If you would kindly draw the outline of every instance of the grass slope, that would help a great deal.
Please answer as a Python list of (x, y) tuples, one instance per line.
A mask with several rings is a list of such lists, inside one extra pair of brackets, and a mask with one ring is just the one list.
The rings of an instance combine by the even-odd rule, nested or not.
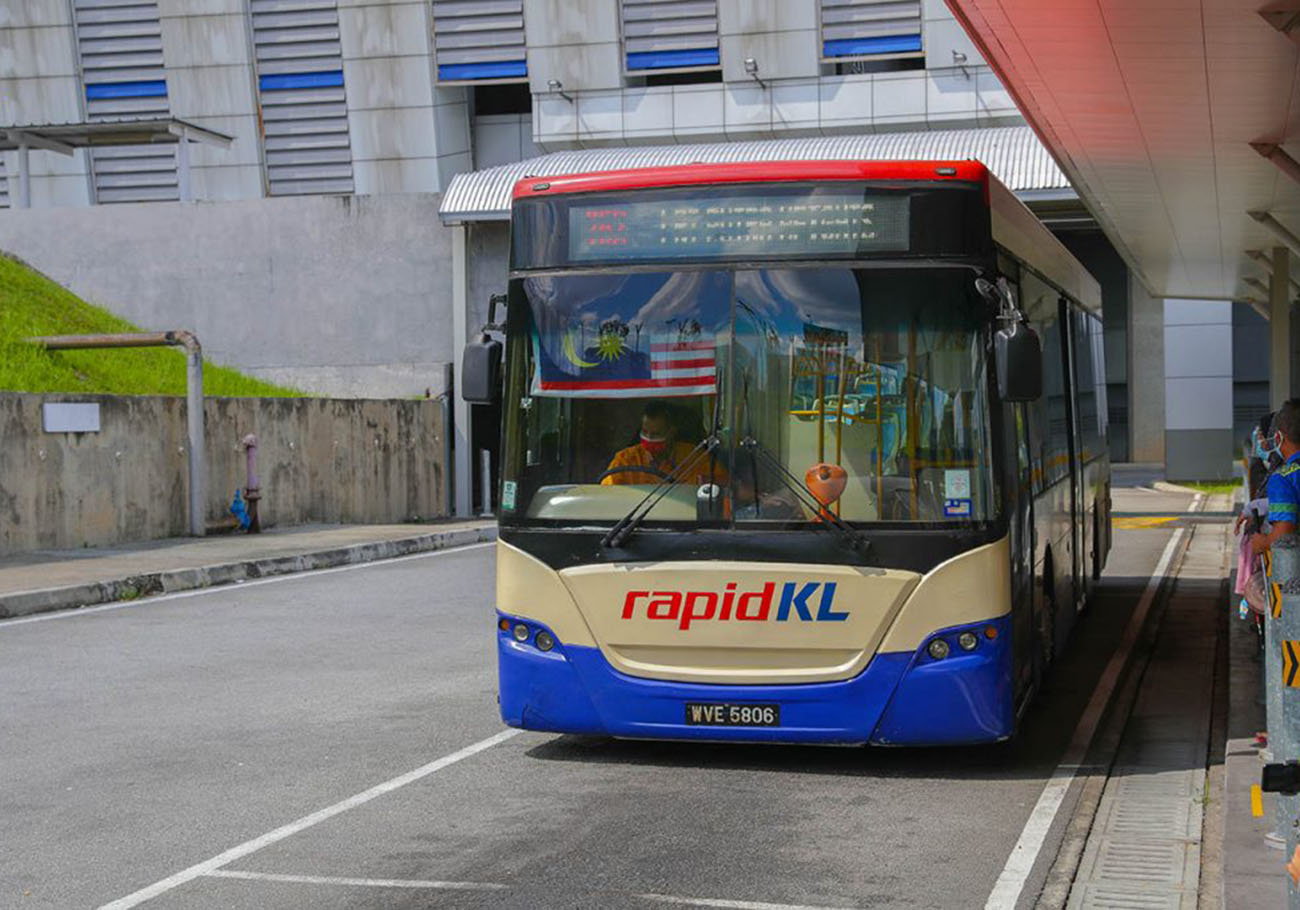
[[(186, 362), (182, 350), (173, 348), (112, 349), (50, 352), (25, 342), (25, 338), (42, 335), (107, 333), (141, 331), (138, 327), (84, 301), (30, 267), (0, 253), (0, 391), (150, 395), (184, 395), (186, 390)], [(300, 396), (300, 392), (271, 384), (204, 361), (204, 393), (211, 396)]]

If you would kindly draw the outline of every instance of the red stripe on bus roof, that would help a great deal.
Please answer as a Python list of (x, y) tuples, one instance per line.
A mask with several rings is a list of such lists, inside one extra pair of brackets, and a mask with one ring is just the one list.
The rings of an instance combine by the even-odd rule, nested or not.
[[(526, 177), (515, 183), (513, 199), (548, 195), (656, 187), (702, 185), (718, 183), (841, 180), (916, 180), (987, 182), (989, 172), (979, 161), (874, 161), (852, 160), (804, 160), (682, 165), (541, 177)], [(938, 174), (940, 168), (953, 170), (951, 174)]]

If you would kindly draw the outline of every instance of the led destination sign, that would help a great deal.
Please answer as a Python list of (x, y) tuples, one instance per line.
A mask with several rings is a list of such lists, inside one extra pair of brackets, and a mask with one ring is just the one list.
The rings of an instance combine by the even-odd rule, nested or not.
[(574, 261), (726, 258), (731, 259), (760, 258), (776, 255), (813, 257), (820, 255), (838, 256), (906, 250), (909, 244), (909, 198), (901, 195), (865, 196), (859, 193), (788, 195), (752, 195), (690, 199), (653, 200), (571, 206), (569, 210), (569, 256)]

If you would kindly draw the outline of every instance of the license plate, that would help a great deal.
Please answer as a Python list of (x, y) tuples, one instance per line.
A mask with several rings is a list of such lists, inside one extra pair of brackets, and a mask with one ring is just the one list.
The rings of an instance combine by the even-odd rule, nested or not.
[(687, 725), (776, 727), (780, 725), (780, 706), (775, 704), (685, 703), (685, 721)]

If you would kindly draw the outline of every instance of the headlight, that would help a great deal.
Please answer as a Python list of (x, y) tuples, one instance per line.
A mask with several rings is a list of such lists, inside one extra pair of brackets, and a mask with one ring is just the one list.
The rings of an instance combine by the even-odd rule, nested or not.
[(535, 644), (538, 649), (544, 652), (549, 651), (554, 647), (555, 641), (552, 635), (544, 630), (542, 630), (537, 633), (535, 640)]
[(928, 652), (933, 659), (940, 660), (948, 656), (950, 649), (948, 644), (944, 639), (938, 638), (930, 642), (928, 648)]
[(978, 645), (979, 640), (975, 632), (967, 631), (961, 633), (958, 637), (958, 643), (961, 648), (966, 651), (973, 651)]
[(530, 635), (528, 627), (522, 623), (518, 623), (513, 628), (513, 636), (515, 640), (522, 643), (527, 641)]

